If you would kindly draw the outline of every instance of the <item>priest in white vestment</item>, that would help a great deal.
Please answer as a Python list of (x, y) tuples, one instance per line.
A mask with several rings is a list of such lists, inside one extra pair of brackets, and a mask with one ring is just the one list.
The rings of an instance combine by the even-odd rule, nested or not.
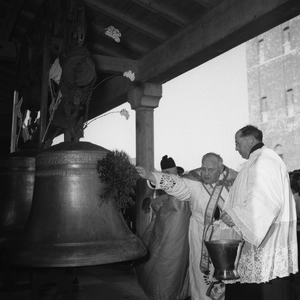
[(292, 275), (298, 272), (297, 244), (296, 227), (297, 221), (295, 203), (290, 186), (289, 174), (283, 161), (278, 154), (264, 145), (262, 141), (263, 137), (262, 131), (250, 124), (237, 131), (235, 137), (236, 149), (243, 158), (247, 159), (237, 177), (225, 202), (224, 209), (221, 215), (221, 238), (241, 238), (245, 240), (238, 266), (238, 272), (241, 278), (236, 282), (227, 282), (225, 296), (227, 300), (241, 299), (246, 300), (296, 300), (295, 282)]

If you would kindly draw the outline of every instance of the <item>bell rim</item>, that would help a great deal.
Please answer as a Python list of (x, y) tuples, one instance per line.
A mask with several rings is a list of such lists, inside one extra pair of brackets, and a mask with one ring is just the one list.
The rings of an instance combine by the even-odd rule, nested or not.
[[(15, 265), (31, 267), (74, 267), (98, 265), (133, 260), (142, 257), (147, 254), (147, 249), (143, 242), (138, 239), (133, 233), (131, 236), (123, 239), (114, 240), (112, 245), (109, 241), (96, 243), (98, 242), (59, 244), (44, 244), (42, 245), (38, 243), (24, 244), (16, 244), (11, 248), (9, 261)], [(18, 249), (14, 250), (16, 246)], [(132, 249), (133, 245), (135, 249)]]

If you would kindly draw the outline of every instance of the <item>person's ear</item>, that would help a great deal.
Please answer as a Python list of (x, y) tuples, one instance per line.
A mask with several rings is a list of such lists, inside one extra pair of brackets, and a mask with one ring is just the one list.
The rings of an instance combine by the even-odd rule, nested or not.
[(220, 164), (220, 173), (223, 173), (225, 169), (225, 167), (223, 163), (221, 166)]
[(248, 136), (249, 140), (251, 145), (254, 145), (256, 141), (254, 137), (252, 136)]

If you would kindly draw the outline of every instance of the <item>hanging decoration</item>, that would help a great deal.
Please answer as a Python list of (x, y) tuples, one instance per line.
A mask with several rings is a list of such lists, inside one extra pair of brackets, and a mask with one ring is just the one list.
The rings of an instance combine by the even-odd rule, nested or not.
[(66, 17), (63, 47), (63, 52), (59, 59), (62, 70), (59, 86), (61, 97), (55, 101), (59, 101), (55, 107), (57, 109), (53, 118), (53, 126), (59, 127), (67, 130), (72, 141), (78, 141), (83, 135), (83, 128), (84, 124), (88, 119), (88, 113), (89, 105), (96, 79), (96, 73), (95, 66), (91, 58), (89, 52), (83, 45), (85, 38), (85, 34), (86, 28), (83, 2), (79, 0), (73, 0), (69, 12)]
[[(97, 77), (94, 63), (90, 57), (90, 53), (84, 45), (86, 33), (86, 28), (84, 4), (82, 0), (71, 0), (70, 4), (64, 16), (63, 25), (63, 37), (61, 45), (61, 52), (59, 56), (52, 65), (49, 74), (49, 87), (52, 100), (49, 109), (49, 120), (44, 134), (42, 140), (42, 149), (48, 147), (52, 142), (55, 135), (55, 130), (65, 132), (65, 141), (77, 141), (84, 136), (84, 131), (88, 124), (88, 120), (89, 106), (93, 91), (103, 82), (120, 74), (112, 74), (96, 84)], [(105, 35), (117, 42), (120, 42), (121, 32), (113, 26), (109, 26), (105, 31)], [(135, 81), (135, 73), (130, 70), (126, 70), (122, 75), (131, 81)]]
[(77, 140), (83, 136), (83, 126), (88, 118), (88, 114), (89, 104), (96, 79), (95, 65), (90, 58), (87, 50), (83, 48), (78, 48), (67, 56), (66, 60), (62, 68), (62, 76), (60, 82), (60, 90), (62, 97), (60, 103), (60, 111), (54, 119), (54, 126), (57, 122), (57, 118), (61, 117), (58, 125), (63, 128), (67, 129), (70, 132), (72, 139)]

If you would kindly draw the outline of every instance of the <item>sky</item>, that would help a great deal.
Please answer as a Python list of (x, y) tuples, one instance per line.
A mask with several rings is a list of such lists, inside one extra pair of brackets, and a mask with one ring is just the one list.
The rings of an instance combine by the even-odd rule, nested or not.
[[(172, 157), (178, 166), (182, 167), (187, 171), (201, 166), (201, 157), (208, 152), (214, 152), (221, 155), (225, 165), (236, 170), (240, 170), (241, 164), (245, 161), (235, 150), (234, 136), (237, 130), (249, 123), (248, 109), (246, 56), (245, 43), (235, 48), (179, 76), (163, 85), (163, 94), (158, 106), (154, 111), (154, 166), (159, 171), (161, 158), (165, 155)], [(84, 132), (84, 137), (80, 141), (86, 141), (103, 147), (109, 150), (117, 150), (126, 152), (132, 158), (136, 158), (135, 123), (135, 113), (128, 102), (102, 115), (95, 121), (91, 122)], [(121, 109), (126, 109), (130, 115), (128, 120), (120, 114)], [(61, 137), (56, 139), (55, 143), (62, 141)]]

